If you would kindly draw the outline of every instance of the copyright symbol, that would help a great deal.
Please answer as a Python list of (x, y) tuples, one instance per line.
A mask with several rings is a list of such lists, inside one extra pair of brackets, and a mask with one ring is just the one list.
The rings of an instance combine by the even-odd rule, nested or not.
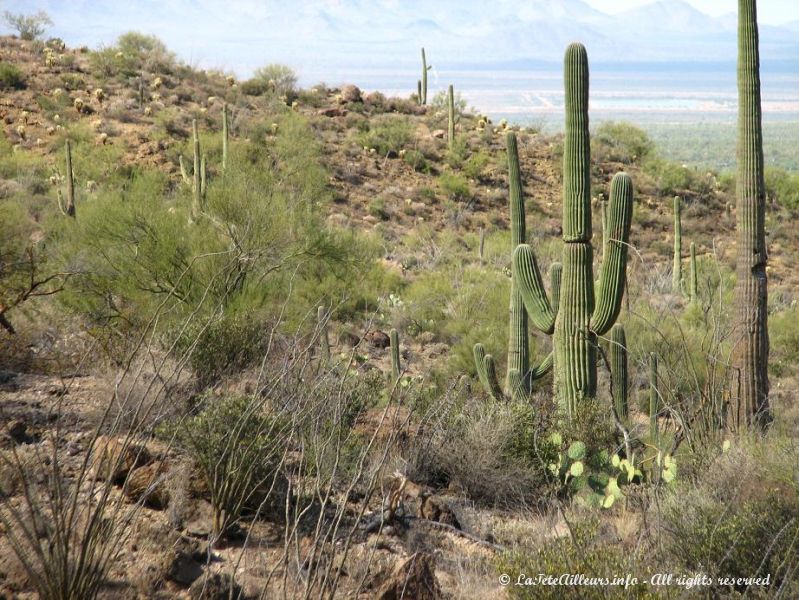
[(507, 586), (510, 582), (510, 576), (506, 574), (501, 574), (499, 577), (499, 583), (503, 586)]

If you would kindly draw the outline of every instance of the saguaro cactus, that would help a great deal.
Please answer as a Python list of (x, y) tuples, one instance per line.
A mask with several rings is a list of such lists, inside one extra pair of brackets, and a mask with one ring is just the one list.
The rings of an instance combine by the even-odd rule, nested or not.
[(223, 171), (226, 169), (228, 156), (229, 128), (228, 130), (228, 108), (227, 103), (224, 103), (222, 110), (222, 167)]
[(597, 374), (597, 337), (608, 332), (619, 314), (624, 293), (628, 245), (633, 199), (632, 179), (625, 173), (619, 173), (612, 179), (607, 224), (608, 239), (606, 255), (603, 259), (595, 301), (590, 194), (590, 142), (588, 126), (588, 65), (587, 52), (581, 44), (572, 44), (566, 49), (565, 64), (566, 132), (564, 144), (563, 236), (562, 284), (557, 312), (547, 297), (533, 250), (525, 243), (516, 247), (513, 258), (513, 276), (516, 280), (531, 322), (544, 333), (553, 334), (555, 392), (568, 416), (573, 416), (581, 399), (596, 396)]
[(767, 251), (765, 237), (765, 197), (759, 63), (759, 47), (756, 0), (738, 0), (738, 64), (737, 71), (739, 104), (738, 111), (737, 173), (736, 182), (738, 252), (736, 270), (737, 279), (734, 294), (737, 313), (734, 334), (735, 343), (732, 353), (731, 409), (728, 413), (728, 426), (733, 429), (743, 429), (755, 421), (763, 423), (769, 419), (769, 386), (767, 368), (769, 349), (767, 322)]
[(76, 216), (75, 199), (74, 172), (73, 174), (71, 147), (70, 139), (65, 141), (65, 162), (66, 200), (65, 204), (61, 210), (66, 215), (74, 218)]
[[(505, 387), (507, 396), (518, 399), (525, 393), (531, 390), (533, 381), (545, 375), (552, 367), (551, 353), (537, 368), (531, 369), (530, 364), (528, 316), (514, 275), (511, 280), (511, 287), (509, 307), (509, 335), (507, 369)], [(525, 211), (516, 135), (510, 131), (506, 137), (509, 171), (509, 190), (512, 250), (526, 241)], [(488, 393), (497, 400), (503, 396), (502, 390), (496, 378), (495, 367), (492, 355), (486, 355), (482, 344), (476, 344), (474, 348), (475, 364), (479, 379)], [(560, 264), (554, 263), (551, 267), (551, 290), (553, 297), (559, 297), (560, 277)]]
[(690, 248), (690, 260), (689, 283), (689, 297), (691, 303), (696, 303), (698, 300), (698, 276), (696, 258), (696, 252), (695, 243), (691, 241)]
[(649, 353), (649, 366), (650, 370), (649, 379), (650, 386), (649, 393), (650, 438), (653, 443), (657, 444), (659, 439), (658, 417), (659, 411), (658, 376), (658, 361), (656, 353)]
[(619, 419), (626, 420), (629, 414), (628, 405), (628, 357), (625, 330), (622, 325), (616, 323), (611, 330), (609, 354), (610, 352), (610, 363), (612, 382), (613, 386), (612, 393), (615, 408)]
[(433, 67), (427, 65), (425, 50), (424, 48), (421, 49), (422, 67), (422, 74), (420, 96), (420, 103), (425, 106), (427, 102), (428, 83), (427, 76), (428, 71)]
[(455, 138), (455, 118), (454, 95), (453, 85), (449, 85), (448, 90), (448, 141), (449, 149), (453, 151)]
[(392, 328), (389, 335), (390, 341), (391, 359), (393, 383), (395, 383), (399, 380), (401, 372), (400, 357), (400, 351), (398, 331)]
[(202, 212), (202, 192), (201, 169), (201, 163), (200, 144), (197, 121), (193, 118), (192, 122), (193, 140), (193, 204), (192, 209), (195, 216)]
[(672, 292), (679, 295), (682, 291), (682, 254), (681, 231), (681, 201), (679, 197), (675, 196), (673, 201), (674, 213), (674, 249), (672, 279)]

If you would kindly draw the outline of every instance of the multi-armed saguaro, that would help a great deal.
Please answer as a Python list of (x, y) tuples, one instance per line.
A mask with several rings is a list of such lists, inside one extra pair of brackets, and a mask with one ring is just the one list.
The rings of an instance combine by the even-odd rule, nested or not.
[[(514, 275), (511, 280), (509, 315), (509, 337), (506, 382), (507, 396), (516, 397), (525, 392), (529, 392), (533, 381), (543, 376), (552, 368), (552, 353), (540, 365), (531, 371), (528, 332), (528, 316), (516, 283)], [(509, 170), (509, 189), (512, 250), (526, 241), (525, 213), (516, 134), (510, 131), (506, 136)], [(496, 399), (502, 398), (503, 393), (498, 381), (493, 356), (486, 355), (483, 345), (478, 343), (474, 347), (475, 366), (480, 380), (487, 393)], [(550, 273), (552, 282), (551, 289), (554, 298), (559, 296), (561, 270), (559, 263), (553, 263)]]
[(589, 77), (587, 52), (582, 44), (572, 44), (566, 50), (564, 71), (565, 79), (566, 131), (564, 145), (564, 157), (562, 287), (560, 291), (559, 308), (555, 309), (547, 297), (534, 253), (530, 245), (522, 244), (516, 247), (513, 257), (513, 278), (518, 286), (530, 319), (539, 330), (553, 335), (554, 357), (554, 382), (556, 395), (569, 416), (574, 415), (581, 400), (597, 395), (597, 336), (606, 334), (613, 325), (620, 311), (625, 286), (628, 243), (633, 203), (633, 188), (631, 179), (626, 173), (619, 173), (612, 179), (608, 212), (608, 235), (607, 254), (603, 259), (595, 300), (593, 265), (590, 170), (590, 142), (588, 124)]
[(734, 292), (736, 311), (735, 343), (732, 354), (731, 409), (728, 415), (728, 426), (734, 429), (746, 428), (753, 420), (767, 421), (769, 406), (768, 398), (769, 390), (767, 367), (769, 350), (767, 322), (767, 252), (765, 236), (765, 197), (759, 64), (759, 50), (756, 0), (739, 0), (738, 7), (738, 134), (736, 191), (738, 252), (736, 270), (737, 280)]

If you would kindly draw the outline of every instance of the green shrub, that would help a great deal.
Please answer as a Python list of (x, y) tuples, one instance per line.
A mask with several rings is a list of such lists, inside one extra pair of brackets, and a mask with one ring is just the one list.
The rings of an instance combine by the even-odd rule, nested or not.
[(295, 72), (288, 66), (279, 64), (269, 64), (255, 70), (252, 81), (259, 81), (267, 84), (268, 88), (278, 95), (290, 95), (294, 93), (297, 82), (297, 77)]
[(116, 76), (131, 77), (139, 75), (142, 71), (166, 73), (172, 73), (176, 67), (176, 57), (157, 37), (136, 32), (127, 32), (118, 38), (115, 45), (98, 49), (90, 54), (89, 59), (92, 72), (101, 77), (112, 77)]
[(592, 137), (592, 154), (596, 156), (598, 160), (620, 162), (628, 164), (641, 163), (646, 159), (653, 155), (655, 147), (653, 142), (643, 130), (628, 123), (608, 121), (601, 124)]
[(449, 172), (444, 172), (438, 177), (438, 182), (441, 189), (450, 199), (460, 201), (468, 200), (471, 196), (471, 192), (469, 184), (465, 177), (461, 175)]
[[(569, 534), (544, 541), (537, 549), (525, 548), (504, 553), (499, 556), (497, 562), (497, 572), (511, 576), (510, 583), (506, 588), (511, 598), (520, 599), (545, 599), (603, 600), (607, 598), (656, 598), (647, 589), (646, 581), (636, 549), (625, 550), (605, 529), (597, 515), (569, 515)], [(522, 574), (536, 581), (539, 575), (549, 576), (556, 580), (563, 575), (582, 575), (586, 578), (621, 578), (622, 582), (615, 585), (575, 585), (561, 584), (515, 585)], [(624, 580), (627, 574), (638, 578), (639, 584), (625, 588)]]
[(790, 209), (799, 209), (799, 175), (790, 173), (784, 169), (773, 167), (768, 167), (765, 172), (765, 181), (767, 197), (773, 202)]
[(379, 116), (364, 124), (368, 129), (357, 135), (358, 144), (367, 148), (374, 148), (380, 156), (397, 156), (402, 149), (412, 140), (413, 134), (412, 126), (407, 117), (387, 114)]
[(197, 467), (204, 482), (209, 490), (213, 516), (213, 531), (216, 536), (223, 536), (236, 524), (247, 509), (265, 512), (265, 505), (272, 500), (272, 511), (279, 515), (280, 497), (276, 493), (269, 499), (269, 491), (279, 490), (277, 467), (284, 451), (286, 423), (282, 419), (269, 413), (262, 401), (248, 397), (216, 397), (208, 395), (202, 400), (203, 408), (198, 414), (163, 429), (161, 435), (173, 435), (179, 447), (186, 451)]
[(430, 174), (432, 170), (431, 165), (422, 152), (415, 149), (406, 150), (403, 160), (407, 164), (417, 172)]
[(480, 150), (469, 157), (463, 167), (463, 172), (466, 177), (473, 179), (480, 180), (482, 177), (486, 168), (490, 161), (490, 155), (483, 150)]
[(41, 11), (31, 15), (14, 14), (9, 11), (5, 11), (3, 15), (3, 19), (8, 26), (17, 31), (22, 40), (31, 41), (40, 37), (46, 30), (47, 26), (54, 25), (47, 12)]
[(9, 89), (21, 89), (25, 87), (24, 78), (20, 69), (14, 65), (0, 60), (0, 89), (8, 90)]

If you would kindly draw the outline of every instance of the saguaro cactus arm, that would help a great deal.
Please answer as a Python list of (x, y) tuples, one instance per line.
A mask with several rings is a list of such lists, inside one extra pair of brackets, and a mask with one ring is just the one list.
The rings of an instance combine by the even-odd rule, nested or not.
[(550, 280), (551, 307), (553, 314), (556, 315), (559, 310), (561, 285), (562, 279), (562, 273), (563, 269), (562, 264), (558, 262), (554, 262), (550, 266), (549, 272)]
[(612, 394), (615, 407), (618, 417), (623, 420), (627, 419), (629, 413), (628, 406), (628, 361), (626, 337), (623, 325), (617, 324), (611, 328), (610, 343), (610, 364), (612, 381), (613, 387)]
[(546, 293), (534, 252), (528, 244), (520, 244), (514, 249), (512, 263), (512, 276), (521, 294), (526, 310), (533, 325), (546, 334), (550, 334), (554, 331), (555, 319), (555, 314), (552, 309)]
[(611, 182), (610, 202), (608, 208), (608, 236), (607, 256), (603, 257), (595, 310), (591, 322), (592, 328), (597, 335), (604, 335), (612, 326), (620, 312), (625, 287), (628, 246), (633, 204), (633, 186), (631, 178), (625, 173), (618, 173)]
[(492, 356), (486, 354), (482, 344), (476, 343), (473, 348), (473, 352), (478, 378), (486, 392), (495, 400), (499, 400), (503, 398), (503, 394), (497, 378), (494, 360)]

